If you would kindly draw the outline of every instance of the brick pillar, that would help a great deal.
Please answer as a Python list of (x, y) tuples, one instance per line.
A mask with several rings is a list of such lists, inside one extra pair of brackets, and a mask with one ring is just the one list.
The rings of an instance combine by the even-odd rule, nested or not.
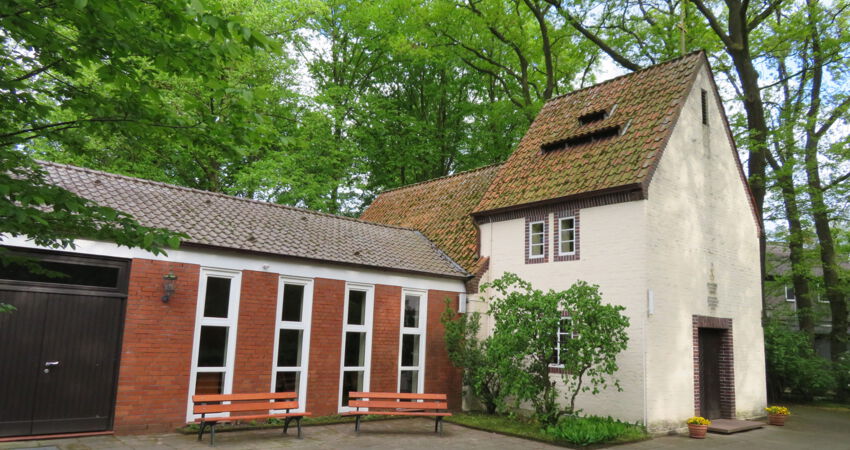
[[(200, 266), (196, 265), (140, 259), (133, 259), (130, 270), (127, 305), (124, 326), (115, 412), (114, 429), (117, 433), (136, 433), (170, 431), (186, 422), (187, 405)], [(162, 303), (163, 287), (163, 276), (171, 272), (177, 276), (174, 293), (168, 303)]]
[(345, 291), (345, 281), (317, 278), (314, 281), (314, 288), (308, 378), (306, 409), (317, 416), (336, 414), (338, 410), (339, 394), (342, 328)]
[(242, 274), (242, 280), (233, 387), (232, 393), (240, 393), (271, 392), (272, 363), (274, 348), (278, 280), (279, 274), (244, 270)]
[(401, 303), (402, 287), (382, 285), (375, 285), (375, 295), (372, 346), (370, 391), (377, 392), (397, 392), (398, 388), (399, 351)]
[(458, 293), (444, 291), (428, 290), (428, 306), (427, 319), (425, 389), (425, 393), (444, 393), (448, 395), (449, 408), (453, 410), (461, 410), (461, 391), (462, 385), (461, 372), (451, 364), (446, 349), (444, 337), (444, 328), (440, 320), (440, 316), (445, 308), (445, 300), (449, 297), (453, 309), (457, 311), (458, 303)]

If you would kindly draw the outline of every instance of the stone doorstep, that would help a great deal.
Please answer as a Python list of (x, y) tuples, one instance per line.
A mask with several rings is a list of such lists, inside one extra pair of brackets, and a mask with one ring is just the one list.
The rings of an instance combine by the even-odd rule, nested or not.
[(765, 425), (763, 422), (729, 419), (713, 419), (711, 425), (709, 425), (708, 430), (710, 432), (726, 434), (730, 434), (740, 432), (761, 428)]

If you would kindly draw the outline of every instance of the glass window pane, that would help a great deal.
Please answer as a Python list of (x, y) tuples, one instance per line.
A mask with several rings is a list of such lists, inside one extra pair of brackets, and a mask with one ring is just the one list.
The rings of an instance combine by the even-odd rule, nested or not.
[(532, 235), (531, 240), (532, 244), (542, 244), (543, 242), (543, 235), (541, 234), (539, 235)]
[(297, 330), (281, 329), (279, 334), (278, 353), (278, 358), (277, 365), (280, 367), (301, 367), (302, 330)]
[(402, 336), (402, 347), (401, 366), (419, 366), (420, 335), (404, 334)]
[(41, 273), (30, 272), (30, 268), (22, 264), (11, 263), (7, 265), (0, 265), (0, 279), (4, 279), (35, 282), (52, 283), (75, 285), (103, 287), (117, 287), (119, 279), (119, 269), (115, 267), (109, 267), (47, 261), (38, 261), (38, 265), (45, 272)]
[(225, 361), (227, 341), (228, 327), (212, 326), (202, 326), (201, 330), (198, 357), (198, 367), (225, 367)]
[(531, 230), (532, 234), (542, 234), (543, 232), (543, 223), (535, 223), (531, 225)]
[(562, 219), (561, 221), (561, 225), (560, 225), (562, 230), (571, 229), (575, 228), (574, 227), (574, 219), (569, 218), (571, 219)]
[(543, 245), (532, 245), (531, 252), (532, 256), (539, 256), (543, 254)]
[(362, 367), (365, 365), (366, 333), (358, 332), (346, 332), (345, 347), (344, 366), (349, 367)]
[(574, 250), (574, 246), (573, 242), (567, 241), (565, 241), (561, 243), (561, 250), (560, 248), (561, 253), (572, 253)]
[(277, 372), (277, 376), (275, 382), (275, 392), (298, 392), (300, 376), (300, 372)]
[(206, 317), (224, 318), (228, 317), (228, 311), (231, 282), (231, 278), (208, 277), (207, 282), (205, 298), (204, 315)]
[(304, 286), (295, 284), (285, 284), (283, 290), (283, 296), (282, 315), (281, 320), (286, 321), (300, 322), (302, 315), (302, 308), (304, 292)]
[(196, 378), (195, 395), (214, 394), (221, 394), (223, 391), (224, 373), (220, 372), (216, 372), (214, 373), (197, 373)]
[(419, 383), (418, 379), (419, 377), (419, 370), (403, 370), (400, 374), (400, 380), (399, 393), (418, 393), (418, 389)]
[(349, 295), (348, 314), (347, 323), (351, 325), (362, 325), (365, 323), (366, 293), (365, 291), (350, 290)]
[(363, 388), (363, 371), (343, 371), (342, 390), (342, 405), (347, 406), (350, 398), (349, 392), (362, 392)]
[(406, 295), (405, 298), (404, 323), (404, 327), (415, 328), (419, 328), (419, 314), (421, 297), (416, 295)]

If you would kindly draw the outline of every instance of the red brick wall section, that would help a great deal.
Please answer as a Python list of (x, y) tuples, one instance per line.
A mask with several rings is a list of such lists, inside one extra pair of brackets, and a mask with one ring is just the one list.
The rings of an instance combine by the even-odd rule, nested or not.
[(344, 305), (345, 287), (345, 281), (316, 278), (314, 282), (314, 289), (311, 332), (308, 387), (306, 408), (316, 416), (336, 414), (338, 410), (340, 375), (342, 319)]
[(448, 397), (449, 409), (456, 410), (461, 410), (461, 391), (462, 385), (461, 372), (451, 364), (446, 350), (444, 338), (444, 328), (440, 320), (440, 316), (445, 308), (445, 299), (449, 298), (453, 309), (457, 310), (458, 304), (458, 293), (445, 291), (429, 290), (427, 318), (425, 390), (426, 393), (446, 393)]
[[(114, 428), (117, 433), (132, 433), (168, 431), (185, 423), (187, 405), (199, 275), (200, 269), (197, 265), (134, 259), (131, 264), (129, 286), (116, 403)], [(163, 275), (171, 272), (177, 276), (175, 292), (168, 303), (162, 303), (163, 287)]]
[(402, 290), (398, 286), (376, 285), (375, 289), (374, 318), (373, 325), (370, 391), (375, 392), (398, 392), (398, 387), (399, 348), (401, 311), (401, 300)]
[(273, 361), (277, 299), (278, 274), (244, 270), (242, 274), (242, 280), (233, 389), (233, 393), (271, 392), (271, 373)]

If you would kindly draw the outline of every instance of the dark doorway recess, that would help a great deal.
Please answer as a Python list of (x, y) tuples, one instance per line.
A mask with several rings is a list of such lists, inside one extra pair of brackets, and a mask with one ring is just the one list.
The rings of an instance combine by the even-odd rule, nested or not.
[(0, 300), (17, 308), (12, 314), (0, 314), (0, 433), (0, 437), (111, 430), (112, 425), (123, 319), (127, 292), (128, 261), (87, 257), (51, 252), (22, 251), (5, 248), (14, 255), (30, 257), (44, 263), (43, 267), (51, 271), (52, 275), (34, 274), (21, 265), (0, 268)]
[(721, 379), (720, 359), (722, 344), (722, 334), (725, 330), (701, 328), (699, 332), (699, 344), (700, 398), (701, 416), (710, 419), (721, 418)]

